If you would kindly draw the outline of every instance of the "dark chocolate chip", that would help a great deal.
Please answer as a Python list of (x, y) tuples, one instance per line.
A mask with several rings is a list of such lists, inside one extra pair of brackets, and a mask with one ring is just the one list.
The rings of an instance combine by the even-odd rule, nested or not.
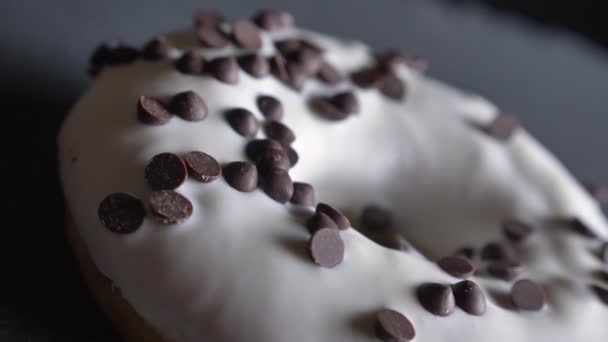
[(399, 251), (406, 252), (412, 250), (412, 246), (403, 236), (395, 232), (387, 237), (381, 239), (377, 242), (381, 245), (388, 248)]
[(376, 205), (370, 205), (363, 208), (361, 216), (361, 222), (365, 228), (373, 230), (384, 230), (392, 227), (393, 221), (392, 214), (387, 210)]
[(342, 75), (330, 64), (326, 62), (323, 62), (320, 67), (317, 73), (317, 77), (322, 81), (327, 84), (331, 85), (335, 85), (342, 81)]
[(148, 163), (145, 168), (145, 179), (149, 186), (154, 190), (172, 190), (178, 188), (186, 179), (188, 174), (186, 164), (180, 156), (172, 153), (160, 153), (153, 157)]
[(144, 205), (140, 200), (129, 194), (123, 193), (113, 193), (104, 198), (101, 202), (98, 208), (98, 216), (101, 222), (106, 228), (112, 232), (122, 234), (134, 233), (141, 226), (146, 215)]
[(545, 300), (545, 293), (542, 287), (536, 283), (528, 279), (519, 279), (513, 286), (511, 290), (511, 299), (516, 308), (523, 310), (538, 311), (544, 306)]
[(486, 301), (484, 293), (478, 285), (472, 281), (466, 280), (452, 285), (452, 289), (454, 294), (456, 305), (464, 311), (471, 315), (478, 316), (482, 316), (486, 310)]
[(164, 105), (157, 100), (150, 97), (144, 96), (140, 96), (137, 107), (138, 118), (140, 122), (151, 125), (161, 125), (165, 124), (169, 122), (173, 115), (166, 109)]
[(232, 162), (224, 166), (222, 173), (227, 183), (236, 190), (243, 192), (250, 192), (256, 189), (258, 184), (258, 172), (256, 167), (253, 163), (246, 161), (242, 162)]
[(301, 47), (290, 51), (284, 55), (289, 62), (294, 63), (301, 67), (304, 73), (308, 75), (313, 75), (317, 73), (320, 69), (323, 63), (323, 59), (320, 53), (310, 48), (301, 45)]
[(606, 243), (603, 243), (600, 249), (600, 258), (604, 263), (608, 264), (608, 242), (604, 242)]
[(502, 261), (500, 260), (516, 262), (520, 260), (514, 248), (509, 245), (504, 243), (494, 242), (490, 242), (483, 247), (481, 251), (481, 257), (483, 260), (494, 261)]
[(315, 263), (321, 266), (329, 268), (335, 267), (342, 262), (345, 250), (345, 246), (338, 230), (329, 228), (322, 228), (315, 232), (312, 236), (309, 242), (309, 250), (312, 258)]
[(591, 285), (590, 287), (593, 292), (595, 293), (598, 298), (604, 305), (608, 305), (608, 289), (606, 288), (601, 287), (597, 285)]
[(298, 39), (287, 39), (285, 40), (277, 41), (274, 43), (276, 48), (283, 56), (287, 55), (292, 52), (301, 48), (302, 46), (302, 40)]
[(253, 19), (256, 24), (261, 28), (268, 31), (275, 31), (292, 26), (294, 23), (294, 19), (292, 15), (286, 12), (276, 10), (268, 9), (264, 9), (257, 12)]
[(338, 226), (342, 230), (347, 229), (352, 226), (347, 217), (338, 210), (331, 206), (325, 203), (318, 203), (316, 208), (316, 212), (324, 213), (330, 217)]
[(188, 168), (189, 176), (203, 183), (208, 183), (218, 178), (221, 174), (221, 167), (217, 160), (211, 156), (203, 152), (197, 151), (193, 151), (184, 155), (183, 158)]
[(291, 62), (286, 64), (286, 68), (288, 77), (287, 80), (282, 80), (293, 89), (299, 91), (302, 89), (305, 82), (309, 76), (304, 67), (295, 63)]
[(362, 88), (370, 88), (379, 86), (382, 82), (385, 75), (380, 71), (374, 68), (366, 68), (355, 72), (351, 74), (351, 80), (358, 86)]
[(289, 82), (289, 74), (287, 68), (285, 59), (280, 54), (276, 54), (269, 58), (269, 62), (272, 75), (281, 81), (285, 83)]
[(501, 140), (509, 140), (517, 130), (520, 126), (519, 121), (514, 116), (506, 114), (498, 114), (492, 122), (484, 129), (486, 133), (495, 138)]
[(436, 283), (425, 283), (418, 287), (417, 292), (417, 296), (420, 303), (426, 310), (435, 315), (444, 317), (449, 315), (455, 310), (455, 299), (451, 288), (448, 286)]
[(597, 238), (598, 236), (587, 224), (580, 219), (578, 218), (574, 218), (570, 220), (570, 224), (573, 230), (579, 234), (587, 238)]
[(229, 37), (220, 29), (218, 25), (203, 25), (198, 28), (196, 32), (198, 39), (202, 45), (211, 48), (222, 48), (228, 46), (230, 43)]
[(272, 121), (281, 121), (283, 114), (283, 107), (281, 102), (277, 99), (271, 96), (258, 96), (256, 101), (259, 109), (262, 114), (267, 120)]
[(286, 203), (292, 198), (294, 190), (293, 183), (287, 171), (277, 167), (273, 167), (266, 169), (262, 169), (261, 187), (266, 194), (271, 198), (280, 203)]
[(523, 271), (523, 267), (521, 263), (517, 263), (506, 261), (497, 261), (490, 263), (487, 267), (487, 272), (490, 276), (506, 281), (512, 281), (516, 279)]
[(244, 137), (251, 138), (255, 137), (259, 129), (259, 124), (253, 113), (246, 109), (242, 108), (237, 108), (229, 110), (226, 114), (227, 121), (232, 128), (239, 134)]
[(231, 57), (220, 57), (213, 60), (209, 62), (208, 67), (208, 71), (217, 79), (225, 83), (232, 84), (237, 84), (239, 77), (239, 69), (238, 64), (235, 57), (229, 56)]
[(339, 110), (344, 113), (351, 114), (359, 112), (359, 104), (357, 98), (354, 93), (349, 91), (350, 92), (345, 92), (334, 95), (329, 101)]
[(193, 12), (193, 23), (195, 27), (205, 26), (210, 25), (214, 26), (224, 21), (225, 19), (223, 14), (217, 10), (213, 9), (195, 9)]
[(286, 149), (286, 151), (290, 164), (290, 168), (294, 167), (296, 165), (299, 160), (299, 156), (295, 149), (294, 149), (290, 146), (289, 145)]
[(289, 158), (283, 146), (274, 140), (264, 139), (250, 141), (246, 146), (245, 152), (249, 159), (255, 162), (259, 169), (277, 167), (286, 170), (290, 169), (290, 163)]
[(437, 263), (439, 267), (447, 273), (457, 278), (465, 279), (471, 277), (475, 273), (476, 269), (474, 265), (470, 262), (468, 258), (460, 256), (448, 256), (440, 259)]
[(475, 254), (475, 250), (473, 247), (467, 246), (459, 249), (453, 254), (456, 256), (461, 256), (465, 257), (470, 260), (471, 260), (474, 258)]
[(586, 189), (592, 197), (596, 199), (597, 202), (601, 204), (608, 205), (608, 187), (590, 182), (585, 181), (583, 184)]
[(508, 220), (503, 223), (502, 227), (504, 235), (510, 240), (514, 242), (522, 242), (526, 240), (534, 231), (532, 227), (525, 223), (518, 220)]
[(414, 327), (408, 319), (400, 313), (396, 311), (388, 309), (384, 309), (376, 314), (375, 329), (376, 337), (383, 341), (388, 341), (403, 342), (413, 340), (416, 334)]
[(176, 60), (175, 64), (175, 68), (180, 72), (186, 74), (195, 75), (199, 75), (203, 73), (204, 67), (204, 61), (201, 55), (196, 51), (186, 51), (180, 58)]
[(266, 58), (261, 55), (257, 54), (248, 54), (250, 55), (245, 55), (238, 58), (238, 62), (242, 69), (246, 72), (253, 77), (257, 78), (261, 78), (267, 76), (270, 72), (270, 66)]
[(262, 44), (262, 40), (257, 26), (249, 20), (242, 19), (234, 22), (232, 26), (232, 38), (237, 45), (243, 48), (248, 49), (252, 49), (256, 50), (261, 48)]
[(171, 100), (169, 107), (170, 111), (175, 114), (188, 121), (201, 121), (207, 117), (208, 111), (206, 103), (198, 94), (193, 91), (187, 91), (176, 94)]
[(292, 198), (290, 200), (291, 203), (298, 205), (310, 206), (314, 206), (316, 202), (314, 189), (313, 186), (307, 183), (299, 182), (294, 182), (293, 185), (294, 190)]
[(309, 219), (306, 224), (308, 229), (311, 234), (322, 228), (339, 229), (338, 225), (326, 214), (321, 212), (315, 212)]
[(142, 58), (150, 60), (158, 60), (163, 59), (170, 58), (171, 51), (173, 50), (173, 46), (169, 40), (164, 36), (158, 36), (146, 43), (142, 49)]
[(388, 74), (382, 81), (379, 87), (380, 92), (386, 96), (392, 99), (396, 100), (400, 100), (405, 97), (406, 89), (405, 83), (401, 79), (396, 76), (392, 74)]
[(279, 122), (275, 121), (271, 121), (265, 125), (265, 133), (267, 137), (274, 140), (279, 142), (284, 146), (288, 146), (295, 141), (296, 138), (295, 135), (291, 129), (285, 125)]
[(323, 118), (330, 121), (340, 121), (349, 118), (350, 114), (342, 111), (335, 106), (330, 100), (324, 97), (312, 97), (309, 103), (312, 109)]
[(91, 56), (90, 61), (89, 73), (94, 76), (98, 74), (105, 65), (120, 65), (129, 64), (135, 61), (140, 55), (140, 51), (133, 47), (128, 46), (118, 41), (113, 41), (109, 42), (105, 42), (98, 46)]
[(148, 203), (152, 215), (164, 224), (180, 224), (186, 221), (191, 215), (193, 211), (192, 203), (184, 196), (172, 190), (162, 190), (160, 191), (153, 191), (150, 195)]

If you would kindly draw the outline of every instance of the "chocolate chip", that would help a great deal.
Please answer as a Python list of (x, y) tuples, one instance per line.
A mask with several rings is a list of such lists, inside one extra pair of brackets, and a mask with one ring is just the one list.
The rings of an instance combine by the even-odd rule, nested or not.
[(362, 210), (361, 221), (364, 227), (368, 229), (375, 230), (384, 230), (392, 227), (393, 219), (391, 213), (387, 210), (378, 206), (374, 205), (369, 205)]
[(276, 54), (270, 57), (269, 61), (271, 72), (277, 79), (285, 83), (289, 82), (289, 74), (287, 69), (286, 62), (281, 54)]
[(496, 261), (500, 261), (502, 260), (515, 262), (519, 260), (517, 253), (511, 246), (503, 243), (494, 242), (490, 242), (483, 247), (481, 251), (481, 257), (483, 260)]
[(474, 258), (475, 254), (475, 250), (473, 247), (467, 246), (461, 248), (454, 253), (455, 256), (462, 256), (467, 258), (467, 259), (471, 260)]
[(389, 74), (382, 81), (379, 87), (380, 92), (386, 96), (392, 99), (397, 100), (402, 100), (405, 96), (406, 88), (404, 82), (395, 75)]
[(203, 73), (204, 67), (204, 61), (201, 55), (196, 51), (188, 51), (183, 54), (175, 63), (175, 68), (180, 72), (186, 74), (195, 75), (199, 75)]
[(600, 258), (604, 263), (608, 264), (608, 242), (604, 242), (606, 243), (603, 243), (601, 248), (600, 251)]
[(145, 44), (142, 50), (142, 58), (150, 60), (157, 60), (169, 58), (173, 49), (173, 46), (169, 40), (164, 36), (158, 36)]
[(349, 91), (350, 92), (345, 92), (334, 95), (329, 101), (339, 110), (344, 113), (351, 114), (359, 112), (359, 104), (357, 98), (354, 93)]
[(90, 60), (89, 73), (93, 76), (98, 74), (105, 65), (120, 65), (129, 64), (135, 61), (139, 57), (140, 53), (136, 48), (129, 46), (117, 41), (110, 42), (105, 42), (98, 46), (91, 56)]
[(289, 202), (297, 205), (312, 206), (316, 203), (315, 196), (314, 188), (310, 184), (301, 182), (294, 182), (293, 185), (294, 190), (293, 191), (293, 195)]
[(160, 191), (155, 191), (151, 193), (148, 202), (152, 215), (164, 224), (180, 224), (186, 221), (191, 215), (193, 211), (192, 203), (184, 196), (172, 190), (162, 190)]
[(451, 286), (454, 294), (456, 305), (464, 311), (471, 315), (478, 316), (482, 316), (486, 310), (486, 301), (484, 293), (476, 283), (468, 280), (464, 280)]
[(269, 9), (263, 9), (258, 12), (254, 17), (254, 22), (261, 28), (265, 30), (271, 31), (275, 31), (292, 26), (294, 22), (293, 16), (286, 12)]
[(416, 335), (414, 327), (408, 319), (400, 313), (396, 311), (388, 309), (383, 309), (376, 315), (375, 328), (376, 337), (383, 341), (411, 341)]
[(225, 20), (223, 14), (217, 10), (213, 9), (195, 9), (193, 13), (193, 22), (195, 27), (210, 25), (217, 25)]
[(221, 167), (217, 160), (211, 156), (203, 152), (197, 151), (193, 151), (184, 155), (183, 158), (187, 166), (189, 176), (203, 183), (208, 183), (218, 178), (221, 174)]
[(338, 71), (330, 64), (326, 62), (323, 62), (320, 67), (317, 73), (317, 77), (322, 81), (327, 84), (331, 85), (335, 85), (342, 81), (342, 77)]
[(476, 269), (474, 265), (467, 258), (460, 256), (448, 256), (440, 259), (437, 263), (439, 267), (447, 273), (457, 278), (461, 278), (463, 279), (471, 277), (475, 273)]
[(286, 68), (288, 76), (288, 79), (284, 82), (293, 89), (299, 91), (302, 89), (305, 82), (309, 76), (305, 68), (299, 64), (293, 63), (287, 63)]
[(232, 84), (237, 84), (239, 77), (239, 69), (238, 64), (235, 58), (231, 56), (229, 57), (220, 57), (213, 60), (209, 62), (208, 71), (217, 79), (225, 83)]
[(522, 242), (528, 238), (534, 231), (532, 227), (525, 223), (518, 220), (509, 220), (504, 222), (502, 226), (504, 235), (510, 240), (514, 242)]
[(292, 52), (301, 48), (302, 46), (302, 40), (298, 39), (285, 39), (287, 40), (275, 41), (274, 43), (277, 50), (284, 56)]
[(591, 285), (590, 287), (593, 292), (595, 293), (599, 300), (605, 304), (606, 305), (608, 305), (608, 289), (601, 287), (597, 285)]
[(259, 54), (248, 54), (250, 55), (245, 55), (238, 58), (238, 62), (242, 69), (253, 77), (256, 78), (261, 78), (267, 76), (270, 72), (270, 66), (266, 58)]
[(265, 133), (267, 136), (269, 138), (279, 142), (284, 146), (288, 146), (296, 140), (295, 135), (291, 129), (285, 125), (276, 121), (272, 121), (265, 125)]
[(383, 82), (384, 74), (378, 70), (374, 68), (366, 68), (355, 72), (351, 74), (351, 80), (358, 86), (362, 88), (370, 88), (379, 86)]
[(229, 37), (220, 29), (218, 25), (203, 25), (198, 28), (196, 32), (198, 39), (202, 45), (211, 48), (222, 48), (228, 46), (230, 43)]
[(164, 105), (157, 100), (150, 97), (144, 96), (140, 96), (137, 107), (138, 118), (140, 122), (151, 125), (162, 125), (168, 123), (172, 117), (172, 113), (168, 112)]
[(538, 311), (544, 306), (545, 300), (545, 293), (541, 286), (534, 282), (528, 279), (519, 279), (513, 286), (511, 290), (511, 299), (516, 308), (521, 310)]
[(587, 238), (597, 238), (598, 236), (587, 224), (580, 219), (578, 218), (573, 218), (569, 222), (573, 230), (579, 234)]
[(257, 105), (259, 109), (266, 119), (270, 121), (281, 121), (283, 114), (283, 107), (281, 102), (275, 98), (271, 96), (258, 96), (257, 100)]
[(259, 169), (277, 167), (286, 170), (290, 169), (290, 162), (287, 154), (283, 146), (274, 140), (264, 139), (250, 141), (246, 146), (245, 152), (249, 159), (255, 162)]
[(256, 167), (253, 163), (246, 161), (242, 162), (232, 162), (224, 166), (222, 173), (227, 183), (236, 190), (243, 192), (250, 192), (256, 189), (258, 184), (258, 172)]
[(180, 156), (172, 153), (160, 153), (153, 157), (148, 163), (145, 168), (145, 179), (149, 186), (154, 190), (172, 190), (177, 188), (184, 182), (187, 177), (187, 168), (185, 163)]
[(585, 188), (593, 198), (595, 198), (597, 202), (601, 204), (608, 205), (608, 187), (601, 185), (585, 181), (583, 184)]
[(288, 52), (285, 56), (288, 61), (297, 65), (302, 68), (303, 72), (307, 75), (313, 75), (317, 73), (320, 69), (323, 63), (323, 59), (320, 53), (310, 48), (301, 45), (301, 47)]
[(290, 146), (288, 146), (286, 150), (287, 155), (290, 163), (290, 168), (294, 167), (297, 163), (299, 160), (299, 156), (297, 152)]
[(394, 67), (400, 64), (406, 66), (408, 63), (409, 58), (403, 52), (395, 50), (390, 50), (375, 55), (376, 60), (380, 68), (387, 71), (391, 71)]
[(323, 118), (330, 121), (340, 121), (347, 118), (351, 115), (338, 109), (328, 98), (322, 97), (312, 97), (309, 103), (312, 109)]
[(334, 220), (326, 214), (321, 212), (316, 212), (309, 218), (306, 224), (308, 229), (311, 234), (322, 228), (339, 229), (338, 225), (334, 222)]
[(329, 268), (335, 267), (342, 262), (344, 256), (345, 248), (344, 243), (340, 235), (338, 230), (329, 228), (322, 228), (315, 232), (312, 236), (309, 242), (309, 250), (312, 258), (315, 263), (321, 266)]
[(520, 126), (519, 122), (514, 116), (505, 114), (500, 114), (484, 129), (487, 134), (497, 139), (502, 140), (509, 140), (517, 130)]
[(232, 37), (235, 43), (239, 46), (246, 49), (260, 49), (262, 45), (262, 41), (258, 27), (248, 20), (238, 20), (233, 23), (232, 28)]
[(237, 108), (229, 110), (226, 114), (226, 119), (229, 124), (236, 132), (242, 136), (249, 138), (255, 137), (259, 129), (259, 124), (253, 113), (243, 108)]
[(330, 217), (338, 226), (342, 230), (347, 229), (352, 226), (347, 217), (339, 211), (333, 207), (325, 203), (318, 203), (316, 208), (316, 212), (324, 213)]
[(201, 121), (207, 117), (208, 111), (206, 103), (198, 94), (193, 91), (187, 91), (176, 94), (171, 100), (169, 106), (170, 111), (175, 114), (188, 121)]
[(104, 198), (101, 202), (98, 208), (98, 216), (101, 222), (106, 228), (112, 232), (122, 234), (134, 233), (141, 226), (146, 215), (144, 205), (140, 200), (129, 194), (125, 193), (113, 193)]
[(449, 315), (455, 310), (455, 299), (451, 288), (448, 286), (436, 283), (425, 283), (418, 287), (417, 292), (417, 296), (420, 303), (426, 310), (435, 315), (444, 317)]
[(407, 239), (397, 232), (393, 232), (393, 233), (377, 241), (376, 242), (385, 247), (391, 249), (404, 252), (407, 252), (413, 249), (411, 245), (407, 240)]
[(293, 183), (287, 171), (277, 167), (272, 167), (270, 168), (265, 168), (261, 169), (261, 186), (264, 192), (271, 198), (280, 203), (286, 203), (292, 198), (294, 190)]
[(487, 272), (490, 276), (506, 281), (512, 281), (516, 279), (523, 271), (523, 267), (521, 263), (512, 262), (508, 261), (497, 261), (490, 263), (487, 267)]

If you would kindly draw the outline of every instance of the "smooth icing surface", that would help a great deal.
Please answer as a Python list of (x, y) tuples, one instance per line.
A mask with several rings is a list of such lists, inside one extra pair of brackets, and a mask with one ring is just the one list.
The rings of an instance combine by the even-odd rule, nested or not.
[[(464, 93), (402, 67), (398, 74), (407, 82), (408, 94), (404, 101), (389, 100), (376, 90), (363, 90), (346, 81), (333, 88), (311, 79), (298, 94), (272, 77), (254, 79), (241, 70), (238, 85), (227, 85), (207, 76), (191, 76), (178, 73), (168, 61), (139, 61), (131, 65), (106, 68), (74, 108), (65, 122), (59, 140), (61, 173), (68, 206), (98, 268), (114, 282), (124, 297), (146, 321), (170, 341), (373, 341), (373, 313), (385, 307), (397, 310), (409, 318), (416, 330), (416, 341), (608, 341), (608, 309), (586, 287), (595, 281), (591, 273), (604, 267), (593, 252), (600, 241), (582, 238), (554, 219), (577, 216), (604, 239), (608, 239), (608, 224), (597, 204), (552, 156), (522, 129), (508, 143), (493, 139), (470, 125), (490, 122), (499, 110), (479, 97)], [(206, 185), (191, 179), (176, 190), (192, 201), (195, 213), (184, 225), (165, 226), (147, 216), (141, 229), (130, 235), (116, 235), (103, 227), (96, 213), (100, 201), (111, 192), (129, 192), (145, 201), (149, 192), (142, 173), (149, 158), (162, 152), (204, 151), (223, 163), (243, 159), (246, 140), (231, 129), (223, 116), (225, 109), (244, 107), (263, 119), (254, 101), (262, 93), (280, 99), (285, 109), (284, 122), (297, 133), (294, 145), (301, 161), (289, 172), (293, 180), (314, 184), (318, 199), (342, 209), (356, 226), (362, 207), (373, 202), (391, 210), (402, 233), (421, 254), (395, 251), (379, 246), (351, 228), (341, 233), (347, 249), (343, 263), (330, 270), (313, 264), (305, 249), (310, 235), (291, 209), (271, 200), (260, 190), (243, 194), (228, 186), (222, 178)], [(457, 283), (432, 262), (466, 245), (480, 247), (489, 241), (502, 240), (501, 221), (516, 217), (537, 227), (540, 231), (520, 249), (526, 269), (524, 275), (545, 286), (548, 302), (541, 312), (521, 312), (504, 308), (500, 300), (509, 294), (511, 284), (481, 276), (471, 278), (481, 286), (488, 300), (488, 311), (481, 317), (470, 316), (458, 308), (450, 317), (434, 317), (419, 304), (414, 291), (423, 282)], [(136, 119), (136, 101), (142, 95), (164, 98), (192, 89), (205, 99), (210, 115), (201, 122), (188, 122), (176, 117), (164, 126), (146, 126)], [(343, 41), (305, 31), (291, 30), (277, 34), (286, 37), (303, 35), (326, 49), (325, 58), (343, 72), (350, 72), (372, 61), (369, 48), (358, 42)], [(360, 100), (360, 113), (340, 122), (328, 122), (308, 109), (307, 100), (312, 95), (333, 93), (351, 88)], [(181, 49), (198, 47), (191, 32), (170, 37)], [(231, 47), (210, 52), (201, 49), (206, 58), (238, 52)], [(273, 53), (270, 36), (265, 32), (263, 54)]]

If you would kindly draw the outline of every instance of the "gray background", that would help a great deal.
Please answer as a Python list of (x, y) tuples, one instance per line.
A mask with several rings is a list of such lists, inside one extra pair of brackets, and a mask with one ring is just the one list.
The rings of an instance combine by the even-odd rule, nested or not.
[(14, 173), (2, 180), (2, 185), (16, 188), (2, 207), (2, 229), (0, 259), (0, 341), (115, 341), (116, 337), (94, 305), (82, 284), (75, 264), (63, 237), (63, 205), (55, 167), (55, 135), (62, 118), (89, 82), (85, 72), (89, 54), (102, 39), (119, 38), (138, 46), (153, 35), (191, 25), (191, 8), (203, 6), (220, 8), (231, 18), (250, 16), (255, 9), (263, 6), (282, 8), (294, 13), (300, 25), (340, 36), (365, 40), (377, 48), (398, 47), (427, 58), (431, 64), (430, 75), (492, 99), (506, 111), (517, 114), (529, 130), (562, 160), (577, 177), (608, 184), (608, 154), (604, 150), (607, 146), (608, 112), (604, 101), (608, 94), (608, 54), (575, 35), (542, 28), (522, 19), (497, 14), (476, 5), (457, 7), (446, 5), (450, 1), (418, 0), (340, 0), (260, 1), (232, 0), (198, 1), (120, 0), (93, 1), (75, 0), (1, 0), (0, 5), (0, 82), (3, 136), (11, 139), (3, 146), (2, 167)]

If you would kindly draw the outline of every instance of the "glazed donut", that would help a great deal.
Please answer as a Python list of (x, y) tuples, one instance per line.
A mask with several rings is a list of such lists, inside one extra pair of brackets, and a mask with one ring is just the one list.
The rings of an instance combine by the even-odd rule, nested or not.
[(262, 10), (251, 19), (228, 21), (217, 11), (196, 11), (194, 29), (158, 36), (139, 49), (117, 42), (102, 44), (92, 55), (90, 73), (97, 78), (67, 116), (58, 139), (61, 178), (69, 213), (69, 235), (87, 282), (102, 306), (128, 341), (448, 341), (608, 341), (608, 223), (600, 208), (601, 191), (586, 191), (567, 170), (523, 129), (517, 119), (478, 96), (457, 90), (424, 76), (425, 62), (396, 51), (375, 52), (361, 42), (339, 39), (297, 28), (291, 15), (281, 11)]

